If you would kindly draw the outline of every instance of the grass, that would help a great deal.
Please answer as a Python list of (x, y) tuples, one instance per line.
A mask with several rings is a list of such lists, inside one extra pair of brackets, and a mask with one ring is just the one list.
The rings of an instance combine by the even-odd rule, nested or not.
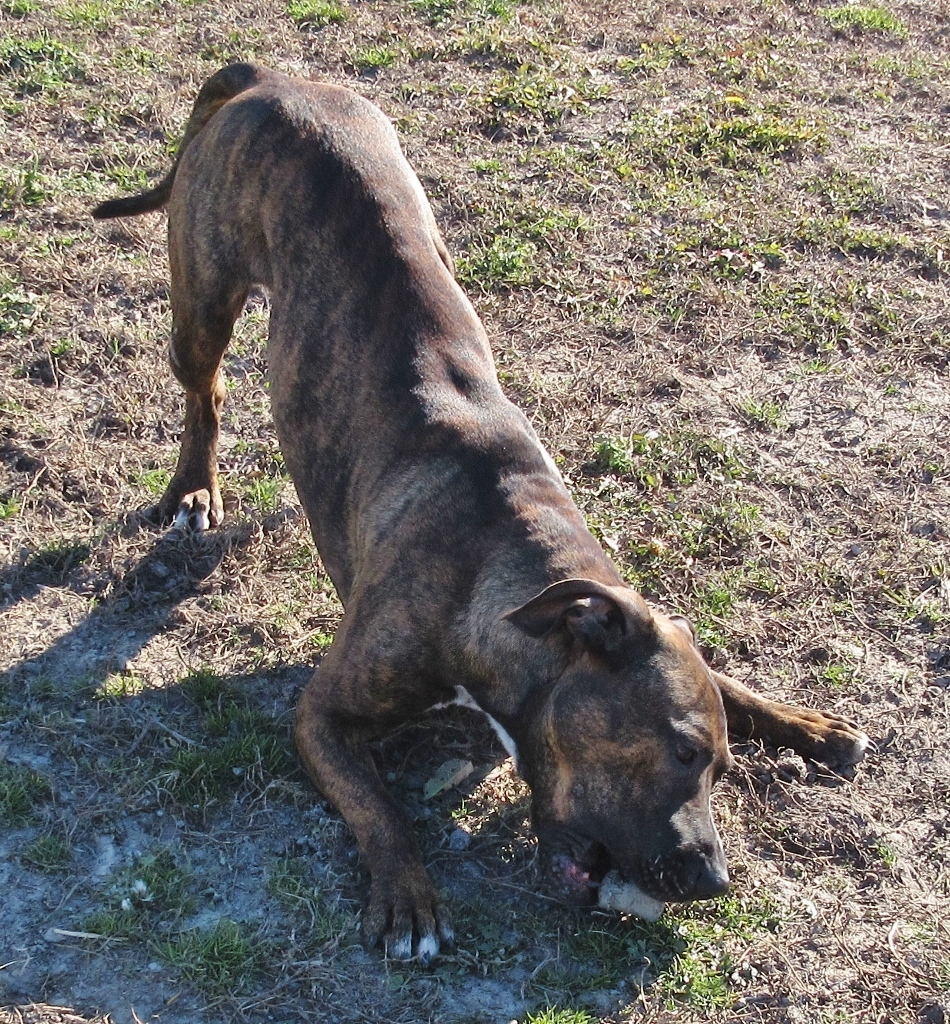
[(902, 21), (886, 8), (874, 5), (849, 4), (821, 9), (820, 14), (836, 32), (843, 33), (853, 30), (891, 34), (902, 37), (908, 33)]
[(286, 477), (260, 477), (249, 481), (243, 487), (246, 503), (253, 509), (262, 514), (270, 514), (277, 511), (280, 507), (282, 494), (286, 481)]
[(58, 538), (33, 551), (29, 558), (29, 569), (51, 577), (62, 576), (76, 568), (89, 558), (91, 551), (90, 545), (82, 541), (72, 541), (65, 538)]
[(138, 695), (146, 688), (143, 680), (133, 672), (120, 672), (107, 675), (105, 679), (95, 687), (95, 696), (100, 699), (122, 699)]
[(741, 960), (741, 951), (760, 936), (777, 930), (780, 922), (771, 903), (728, 897), (669, 914), (652, 926), (635, 920), (624, 922), (611, 919), (577, 922), (577, 927), (560, 931), (556, 956), (536, 971), (531, 983), (541, 992), (553, 990), (568, 994), (572, 1003), (581, 1001), (585, 993), (609, 990), (625, 979), (636, 987), (655, 988), (670, 1009), (685, 1005), (706, 1012), (733, 1006), (737, 990), (742, 988), (741, 972), (750, 966)]
[(242, 786), (255, 785), (270, 777), (286, 774), (291, 762), (286, 739), (279, 732), (273, 719), (249, 706), (244, 698), (213, 672), (203, 670), (192, 674), (182, 680), (181, 688), (200, 709), (209, 743), (179, 748), (161, 760), (158, 770), (157, 783), (162, 791), (190, 810), (205, 810)]
[(17, 515), (21, 510), (21, 503), (19, 498), (13, 495), (0, 500), (0, 521), (11, 519)]
[(176, 972), (182, 980), (211, 995), (222, 996), (242, 995), (250, 992), (270, 963), (268, 946), (248, 925), (223, 918), (211, 927), (181, 933), (174, 938), (156, 944), (156, 951)]
[(459, 281), (470, 288), (487, 291), (504, 291), (529, 285), (534, 280), (535, 272), (536, 245), (508, 234), (494, 236), (489, 243), (472, 248), (465, 256), (457, 261), (456, 270)]
[(190, 872), (180, 862), (180, 858), (168, 848), (137, 856), (133, 865), (120, 871), (104, 893), (104, 906), (83, 920), (83, 930), (108, 938), (153, 940), (157, 932), (166, 931), (196, 909), (196, 902), (191, 894), (192, 884)]
[(739, 409), (752, 427), (759, 429), (766, 429), (776, 431), (786, 431), (789, 426), (785, 410), (783, 404), (770, 399), (758, 400), (749, 398), (739, 403)]
[(165, 492), (171, 481), (172, 476), (171, 471), (163, 467), (142, 470), (135, 473), (133, 481), (137, 486), (141, 487), (153, 497), (160, 498)]
[(493, 19), (508, 21), (519, 5), (519, 0), (408, 0), (408, 6), (433, 25), (439, 26), (460, 16), (469, 21), (481, 21)]
[(686, 486), (701, 479), (723, 482), (750, 478), (751, 470), (742, 461), (738, 452), (719, 438), (683, 431), (675, 434), (661, 435), (636, 434), (627, 439), (603, 436), (595, 440), (593, 467), (598, 470), (632, 478), (645, 490), (658, 491), (664, 488)]
[(525, 1024), (593, 1024), (594, 1020), (587, 1011), (569, 1008), (562, 1008), (555, 1006), (533, 1013), (529, 1013), (525, 1019)]
[(29, 294), (12, 280), (0, 278), (0, 335), (21, 336), (30, 330), (35, 323), (39, 312), (37, 297)]
[(358, 73), (376, 72), (385, 68), (393, 67), (399, 58), (399, 51), (396, 47), (383, 44), (374, 44), (354, 49), (349, 55), (349, 61)]
[(33, 869), (49, 873), (67, 872), (69, 869), (73, 854), (72, 846), (68, 838), (62, 835), (50, 832), (41, 834), (25, 845), (20, 855), (21, 859)]
[(0, 35), (0, 78), (8, 78), (19, 95), (42, 93), (52, 99), (66, 91), (75, 83), (85, 79), (85, 66), (79, 51), (44, 32), (39, 35), (26, 39), (10, 35)]
[(48, 777), (26, 766), (0, 763), (0, 819), (6, 824), (12, 826), (25, 824), (35, 817), (40, 807), (48, 801), (53, 794)]
[(503, 71), (497, 74), (486, 90), (483, 99), (485, 110), (482, 122), (487, 129), (520, 128), (538, 124), (551, 125), (560, 123), (566, 116), (588, 110), (592, 101), (605, 99), (609, 91), (607, 86), (582, 78), (566, 80), (542, 67), (523, 65), (515, 71)]
[(288, 14), (298, 27), (305, 30), (317, 30), (329, 25), (344, 23), (348, 17), (347, 8), (334, 0), (292, 0), (287, 5), (286, 9)]
[(308, 946), (313, 949), (340, 945), (353, 934), (353, 918), (340, 909), (338, 901), (331, 892), (325, 891), (313, 882), (308, 863), (300, 858), (281, 858), (273, 866), (267, 885), (268, 892), (297, 918), (306, 921)]
[(11, 212), (20, 206), (38, 206), (49, 201), (49, 193), (39, 169), (39, 161), (35, 158), (30, 166), (23, 168), (17, 168), (0, 176), (0, 210)]

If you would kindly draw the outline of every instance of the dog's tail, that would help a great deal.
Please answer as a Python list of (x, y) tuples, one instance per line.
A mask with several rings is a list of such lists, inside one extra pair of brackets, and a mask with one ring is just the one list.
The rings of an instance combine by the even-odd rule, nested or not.
[(96, 219), (106, 219), (136, 215), (161, 209), (167, 204), (181, 158), (188, 146), (220, 108), (230, 100), (259, 82), (264, 74), (262, 69), (247, 63), (237, 63), (224, 68), (205, 82), (197, 97), (173, 166), (159, 184), (149, 191), (133, 196), (108, 200), (95, 207), (91, 215)]

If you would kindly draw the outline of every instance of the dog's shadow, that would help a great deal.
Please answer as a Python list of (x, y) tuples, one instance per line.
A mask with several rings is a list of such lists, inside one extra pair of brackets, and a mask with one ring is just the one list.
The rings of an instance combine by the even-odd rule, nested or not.
[[(127, 671), (149, 642), (172, 626), (177, 609), (184, 602), (200, 595), (227, 554), (252, 545), (256, 532), (246, 523), (199, 536), (173, 530), (159, 532), (147, 513), (133, 513), (113, 525), (98, 541), (67, 541), (24, 553), (17, 561), (0, 570), (0, 611), (6, 612), (12, 633), (7, 642), (25, 653), (0, 673), (0, 686), (13, 696), (41, 680), (59, 689), (94, 691), (113, 674)], [(48, 644), (27, 618), (29, 611), (14, 615), (16, 605), (37, 601), (43, 590), (67, 592), (87, 600), (91, 610)], [(117, 573), (100, 567), (112, 559), (108, 548), (147, 529), (156, 532), (155, 544), (138, 561)], [(24, 624), (23, 634), (16, 636), (16, 621)]]

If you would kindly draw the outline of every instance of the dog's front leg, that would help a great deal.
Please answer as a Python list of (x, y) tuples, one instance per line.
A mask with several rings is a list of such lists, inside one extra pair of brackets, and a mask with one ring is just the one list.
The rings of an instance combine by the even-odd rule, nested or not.
[(763, 697), (730, 677), (714, 672), (713, 676), (720, 689), (726, 713), (729, 733), (741, 739), (755, 738), (769, 741), (776, 746), (788, 747), (805, 757), (839, 768), (846, 768), (861, 760), (869, 745), (869, 738), (847, 719), (837, 715), (779, 702)]
[(416, 955), (426, 963), (439, 952), (440, 944), (453, 945), (454, 937), (450, 916), (426, 870), (408, 818), (382, 784), (370, 754), (360, 736), (367, 731), (367, 724), (325, 707), (327, 687), (316, 682), (322, 667), (302, 696), (296, 712), (295, 741), (300, 758), (314, 784), (336, 806), (354, 832), (360, 853), (371, 875), (371, 895), (362, 922), (363, 942), (370, 948), (382, 943), (388, 955), (400, 960)]

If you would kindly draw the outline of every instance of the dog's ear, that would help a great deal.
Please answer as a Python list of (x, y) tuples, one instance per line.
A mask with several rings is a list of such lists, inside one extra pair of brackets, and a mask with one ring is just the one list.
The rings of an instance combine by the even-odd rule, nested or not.
[(677, 614), (671, 614), (668, 617), (671, 622), (685, 633), (694, 647), (697, 643), (697, 638), (695, 628), (691, 620), (684, 616)]
[(532, 638), (542, 638), (563, 630), (593, 654), (610, 655), (619, 651), (627, 639), (653, 631), (652, 613), (638, 593), (625, 588), (611, 587), (590, 580), (572, 579), (553, 584), (519, 608), (507, 613), (505, 618)]

